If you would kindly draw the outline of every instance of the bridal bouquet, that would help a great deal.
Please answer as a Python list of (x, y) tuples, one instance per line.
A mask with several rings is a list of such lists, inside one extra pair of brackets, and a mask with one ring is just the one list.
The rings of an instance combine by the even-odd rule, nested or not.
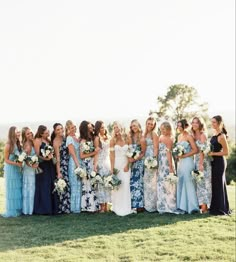
[(87, 154), (92, 152), (96, 149), (95, 148), (92, 141), (87, 141), (83, 143), (81, 143), (81, 149), (83, 153)]
[(177, 184), (178, 180), (178, 177), (173, 173), (168, 173), (170, 174), (166, 177), (166, 181), (170, 184), (173, 185)]
[(103, 180), (101, 176), (98, 172), (92, 171), (90, 174), (90, 182), (92, 186), (96, 186), (100, 183), (101, 184), (103, 184)]
[[(39, 164), (39, 159), (37, 155), (32, 155), (34, 156), (27, 156), (26, 160), (30, 166), (32, 166), (36, 164)], [(38, 168), (35, 168), (35, 174), (39, 174), (43, 172), (43, 171), (40, 167), (36, 167)]]
[(54, 150), (52, 146), (51, 145), (47, 145), (42, 149), (41, 150), (42, 156), (46, 158), (51, 154), (55, 153), (54, 152)]
[(57, 193), (61, 199), (63, 192), (64, 194), (65, 189), (67, 185), (64, 179), (60, 178), (58, 180), (54, 182), (55, 187), (54, 188), (53, 192), (51, 193), (57, 192)]
[(26, 162), (27, 157), (27, 153), (23, 151), (24, 152), (19, 153), (21, 154), (16, 154), (15, 157), (15, 162), (20, 163), (22, 163), (23, 164), (25, 160)]
[(86, 170), (80, 167), (78, 167), (74, 170), (74, 174), (78, 176), (80, 178), (86, 177), (87, 175)]
[(121, 183), (121, 181), (118, 177), (117, 175), (119, 172), (119, 170), (115, 168), (114, 167), (113, 171), (114, 172), (106, 177), (104, 177), (104, 185), (105, 187), (110, 189), (113, 190), (117, 190), (119, 187)]
[(183, 146), (179, 144), (178, 144), (173, 148), (173, 152), (172, 150), (174, 156), (181, 156), (186, 152), (184, 150), (184, 146)]
[(212, 152), (213, 149), (211, 144), (208, 142), (202, 143), (198, 141), (196, 141), (196, 144), (200, 151), (203, 152), (204, 155), (208, 157), (209, 157), (210, 160), (213, 161), (213, 157), (208, 155), (211, 151)]
[(157, 165), (158, 163), (156, 158), (154, 157), (149, 157), (151, 156), (147, 157), (146, 157), (144, 161), (144, 164), (146, 168), (150, 170), (157, 169)]
[(197, 182), (195, 183), (200, 183), (204, 177), (204, 173), (198, 170), (194, 170), (190, 173), (192, 174), (192, 178)]
[(129, 145), (126, 155), (127, 155), (127, 157), (135, 159), (135, 160), (138, 159), (139, 155), (140, 157), (141, 151), (141, 146), (139, 145), (135, 146), (137, 147), (135, 148), (131, 145)]

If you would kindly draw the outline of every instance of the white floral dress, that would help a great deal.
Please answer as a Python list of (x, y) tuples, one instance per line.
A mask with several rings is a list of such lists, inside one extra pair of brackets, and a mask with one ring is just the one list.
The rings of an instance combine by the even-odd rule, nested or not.
[[(150, 212), (154, 212), (158, 209), (156, 208), (157, 202), (157, 169), (147, 169), (145, 166), (144, 171), (144, 179), (143, 177), (144, 183), (144, 207), (146, 211)], [(153, 157), (154, 152), (153, 147), (153, 140), (150, 138), (146, 138), (146, 142), (147, 146), (145, 154), (145, 158), (148, 157)]]
[[(206, 204), (207, 204), (208, 208), (210, 207), (211, 201), (212, 192), (211, 177), (211, 162), (209, 157), (208, 156), (204, 156), (203, 166), (204, 170), (203, 169), (204, 177), (201, 181), (197, 183), (197, 196), (199, 204), (199, 205)], [(195, 168), (197, 171), (199, 169), (200, 153), (199, 153), (194, 156), (194, 160)], [(198, 140), (196, 142), (198, 148), (200, 149), (202, 147), (202, 143)]]

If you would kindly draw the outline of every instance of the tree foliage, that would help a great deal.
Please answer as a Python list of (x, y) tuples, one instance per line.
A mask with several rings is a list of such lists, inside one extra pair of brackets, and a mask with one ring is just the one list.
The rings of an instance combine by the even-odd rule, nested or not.
[(5, 146), (4, 142), (0, 141), (0, 177), (4, 176), (3, 175), (4, 160), (4, 146)]
[(227, 184), (229, 184), (232, 182), (230, 181), (236, 182), (236, 149), (235, 145), (234, 145), (228, 158), (227, 161), (226, 178)]
[(179, 120), (184, 118), (189, 119), (195, 116), (201, 116), (208, 123), (208, 117), (207, 113), (208, 109), (208, 104), (205, 102), (201, 102), (197, 90), (193, 87), (188, 86), (183, 84), (176, 84), (178, 85), (173, 85), (169, 87), (165, 96), (163, 97), (158, 96), (157, 100), (158, 106), (158, 111), (150, 111), (150, 114), (156, 114), (158, 120), (164, 118), (171, 121), (175, 123)]

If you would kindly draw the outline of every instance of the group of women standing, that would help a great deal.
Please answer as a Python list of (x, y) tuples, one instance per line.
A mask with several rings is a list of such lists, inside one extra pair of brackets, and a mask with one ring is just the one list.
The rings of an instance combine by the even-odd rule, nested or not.
[[(108, 134), (103, 121), (97, 121), (94, 125), (88, 121), (81, 121), (78, 136), (76, 126), (70, 119), (66, 123), (65, 128), (59, 123), (54, 124), (51, 138), (47, 126), (40, 125), (34, 137), (30, 128), (24, 127), (21, 132), (15, 127), (10, 128), (7, 142), (5, 148), (5, 162), (4, 171), (6, 195), (6, 211), (2, 216), (7, 217), (14, 217), (22, 214), (29, 215), (35, 214), (48, 215), (67, 213), (94, 212), (107, 212), (111, 203), (113, 212), (121, 216), (144, 211), (151, 212), (183, 214), (183, 213), (206, 212), (217, 215), (230, 214), (226, 188), (225, 176), (226, 162), (225, 158), (228, 154), (227, 134), (221, 116), (216, 116), (211, 119), (215, 134), (210, 138), (211, 151), (205, 153), (203, 149), (207, 147), (208, 140), (204, 130), (203, 122), (197, 117), (193, 117), (191, 131), (188, 131), (188, 122), (184, 119), (177, 122), (178, 137), (176, 142), (170, 122), (163, 122), (160, 126), (160, 135), (156, 131), (156, 120), (152, 117), (148, 117), (145, 124), (145, 129), (143, 133), (139, 120), (131, 120), (129, 134), (125, 132), (124, 126), (117, 122), (113, 122), (113, 130), (111, 138)], [(120, 186), (116, 189), (112, 190), (103, 183), (93, 184), (91, 175), (93, 171), (100, 174), (103, 179), (113, 173), (114, 169), (119, 170), (117, 175), (121, 182)], [(37, 156), (39, 161), (34, 163), (26, 160), (24, 165), (17, 160), (21, 152), (25, 152), (27, 156)], [(59, 196), (54, 189), (55, 181), (61, 177), (66, 183), (66, 188)], [(197, 182), (192, 177), (192, 170), (197, 170), (203, 173), (203, 179)], [(87, 171), (85, 176), (79, 178), (75, 173), (75, 169), (80, 167)], [(179, 146), (183, 149), (181, 153), (173, 155), (174, 148)], [(152, 166), (147, 163), (147, 159), (157, 163)], [(177, 182), (172, 181), (173, 174), (177, 175)], [(49, 151), (50, 146), (54, 149)]]

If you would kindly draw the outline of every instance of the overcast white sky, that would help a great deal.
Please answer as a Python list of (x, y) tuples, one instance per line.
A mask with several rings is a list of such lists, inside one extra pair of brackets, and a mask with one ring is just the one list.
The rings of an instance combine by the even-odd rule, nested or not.
[(164, 96), (169, 85), (181, 83), (196, 87), (203, 100), (209, 103), (210, 114), (220, 114), (234, 121), (235, 103), (235, 0), (182, 0), (134, 1), (129, 0), (111, 1), (61, 1), (57, 0), (35, 1), (9, 1), (0, 1), (0, 85), (1, 89), (0, 114), (0, 123), (23, 121), (74, 119), (114, 119), (124, 117), (136, 118), (147, 116), (150, 109), (155, 109), (157, 96)]

